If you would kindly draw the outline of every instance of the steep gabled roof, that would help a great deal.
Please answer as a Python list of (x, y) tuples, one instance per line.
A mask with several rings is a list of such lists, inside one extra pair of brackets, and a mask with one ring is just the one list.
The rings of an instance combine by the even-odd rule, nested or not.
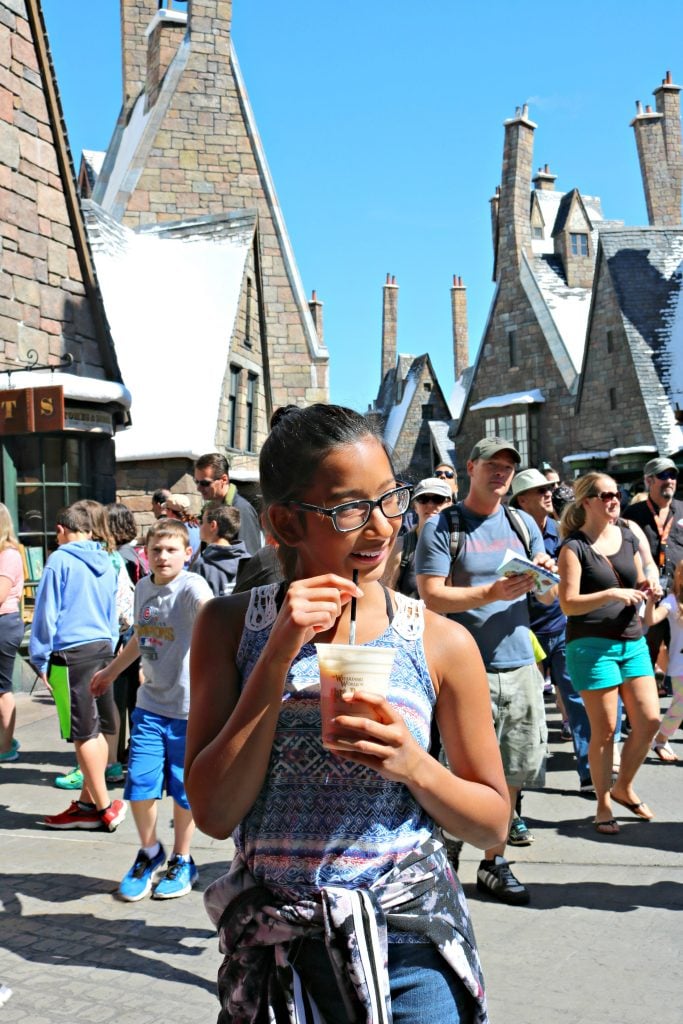
[[(92, 201), (82, 202), (108, 316), (122, 367), (134, 397), (132, 428), (116, 436), (117, 460), (182, 457), (193, 458), (214, 448), (222, 388), (248, 254), (255, 237), (257, 211), (246, 210), (154, 225), (135, 232), (117, 222)], [(161, 394), (154, 391), (161, 367), (164, 371)]]
[(683, 408), (683, 303), (681, 299), (681, 287), (683, 279), (683, 228), (644, 227), (607, 230), (600, 232), (599, 267), (608, 271), (618, 302), (622, 321), (653, 434), (660, 452), (678, 451), (683, 445), (683, 432), (676, 422), (674, 410), (676, 403)]

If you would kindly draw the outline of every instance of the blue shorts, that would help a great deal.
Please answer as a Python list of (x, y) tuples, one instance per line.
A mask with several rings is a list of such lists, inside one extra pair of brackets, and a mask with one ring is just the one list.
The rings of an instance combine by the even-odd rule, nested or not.
[(187, 720), (168, 718), (137, 707), (132, 714), (132, 726), (127, 775), (123, 798), (134, 801), (160, 799), (165, 791), (181, 808), (190, 809), (184, 786), (184, 763), (186, 742)]
[(595, 690), (620, 686), (625, 680), (653, 674), (652, 665), (645, 639), (641, 637), (634, 640), (616, 640), (594, 637), (588, 637), (570, 641), (566, 647), (566, 661), (573, 688), (578, 692), (585, 690)]

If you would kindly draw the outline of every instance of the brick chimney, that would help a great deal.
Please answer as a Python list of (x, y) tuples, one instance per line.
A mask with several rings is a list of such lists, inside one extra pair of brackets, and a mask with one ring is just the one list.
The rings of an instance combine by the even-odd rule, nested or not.
[(146, 31), (158, 9), (158, 0), (121, 0), (121, 28), (123, 105), (122, 118), (124, 125), (136, 100), (145, 86), (147, 78), (147, 44)]
[(459, 380), (463, 372), (469, 364), (469, 346), (467, 308), (467, 293), (461, 277), (454, 275), (451, 290), (452, 327), (453, 337), (454, 365), (455, 381)]
[(317, 297), (316, 291), (314, 289), (308, 304), (316, 331), (318, 339), (321, 345), (324, 343), (323, 322), (323, 303)]
[(528, 108), (525, 103), (522, 108), (518, 108), (514, 117), (504, 122), (505, 132), (502, 177), (498, 216), (499, 241), (497, 258), (498, 276), (503, 276), (507, 270), (516, 274), (521, 263), (522, 253), (531, 255), (530, 198), (534, 130), (538, 126), (528, 118)]
[(537, 173), (532, 182), (536, 190), (543, 190), (554, 191), (557, 175), (553, 174), (549, 171), (549, 165), (546, 163), (543, 168), (539, 168)]
[(683, 179), (683, 162), (681, 152), (680, 87), (672, 83), (669, 71), (655, 94), (657, 111), (653, 111), (648, 104), (643, 112), (641, 101), (636, 103), (637, 113), (631, 125), (634, 129), (645, 195), (649, 225), (654, 226), (679, 226), (682, 220), (681, 207)]
[(170, 7), (160, 8), (146, 29), (147, 46), (146, 93), (146, 110), (150, 109), (156, 102), (161, 84), (167, 69), (176, 53), (187, 30), (187, 12)]
[(383, 381), (389, 371), (395, 369), (397, 356), (397, 325), (398, 289), (395, 276), (387, 274), (385, 283), (383, 287), (382, 343), (382, 357), (381, 372)]

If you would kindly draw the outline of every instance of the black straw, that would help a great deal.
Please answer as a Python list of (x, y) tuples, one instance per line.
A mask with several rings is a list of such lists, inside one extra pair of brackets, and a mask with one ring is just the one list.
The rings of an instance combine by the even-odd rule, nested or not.
[[(356, 618), (357, 600), (355, 594), (351, 600), (349, 637), (349, 645), (355, 645), (356, 625)], [(357, 585), (358, 579), (358, 570), (354, 569), (352, 573), (352, 579), (354, 584)]]

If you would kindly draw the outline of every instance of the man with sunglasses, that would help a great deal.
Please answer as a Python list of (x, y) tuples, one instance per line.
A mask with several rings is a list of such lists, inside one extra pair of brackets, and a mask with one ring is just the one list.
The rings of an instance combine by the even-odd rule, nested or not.
[[(496, 572), (508, 548), (552, 570), (556, 565), (544, 549), (543, 539), (534, 520), (522, 512), (507, 511), (502, 505), (521, 457), (510, 441), (497, 437), (485, 437), (474, 446), (466, 466), (470, 484), (466, 499), (426, 523), (418, 542), (415, 564), (420, 595), (431, 610), (448, 615), (470, 630), (482, 654), (489, 682), (492, 709), (510, 797), (510, 825), (520, 789), (543, 785), (547, 735), (544, 706), (530, 635), (527, 595), (534, 586), (529, 573), (503, 577)], [(527, 888), (515, 877), (504, 855), (505, 842), (486, 851), (477, 873), (477, 887), (497, 899), (510, 904), (527, 904), (530, 898)], [(453, 518), (459, 520), (457, 544), (453, 552)], [(554, 587), (539, 599), (550, 604), (556, 595)]]
[(258, 516), (252, 505), (238, 493), (235, 485), (230, 482), (229, 473), (229, 461), (218, 452), (203, 454), (195, 463), (194, 481), (204, 501), (203, 509), (207, 507), (222, 505), (235, 507), (240, 513), (240, 524), (239, 533), (235, 540), (242, 541), (249, 554), (253, 555), (258, 551), (262, 543)]
[[(669, 457), (656, 457), (647, 462), (642, 470), (648, 495), (647, 499), (628, 506), (623, 512), (624, 517), (638, 524), (644, 532), (660, 574), (660, 584), (665, 595), (669, 592), (677, 563), (683, 558), (683, 502), (675, 499), (679, 469)], [(656, 667), (661, 644), (668, 646), (670, 635), (668, 619), (648, 630), (646, 637), (653, 667)]]
[(444, 481), (448, 484), (451, 491), (452, 500), (455, 501), (458, 493), (458, 488), (457, 477), (453, 466), (447, 463), (439, 463), (434, 470), (434, 477)]

